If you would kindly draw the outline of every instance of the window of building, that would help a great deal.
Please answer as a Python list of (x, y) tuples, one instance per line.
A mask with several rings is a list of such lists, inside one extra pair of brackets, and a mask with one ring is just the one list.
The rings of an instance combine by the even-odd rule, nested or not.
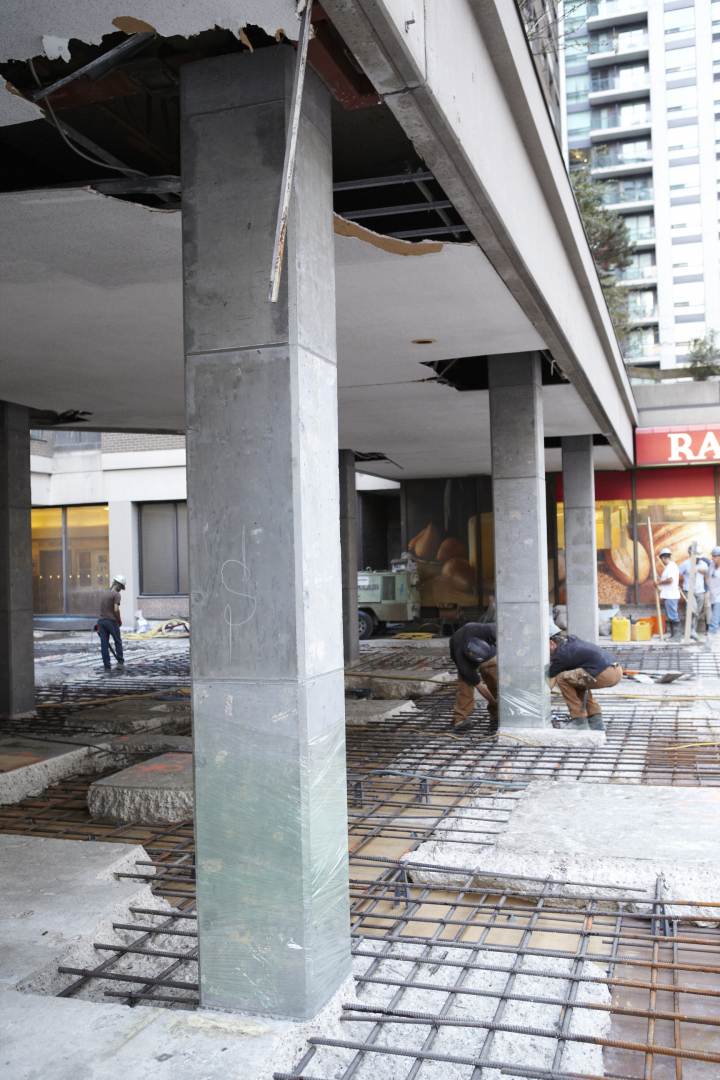
[(32, 538), (33, 606), (35, 614), (51, 614), (98, 615), (101, 593), (109, 587), (108, 542), (108, 509), (106, 505), (85, 505), (81, 506), (33, 508), (31, 516)]
[(654, 277), (657, 272), (654, 252), (650, 251), (634, 252), (629, 264), (620, 273), (618, 278), (622, 281), (636, 281)]
[(629, 359), (636, 359), (652, 357), (656, 355), (659, 344), (659, 334), (658, 327), (633, 328), (628, 334), (625, 341), (624, 352), (625, 357)]
[(183, 502), (143, 503), (139, 508), (140, 547), (141, 561), (141, 592), (146, 595), (186, 595), (188, 590), (187, 504)]
[(569, 103), (573, 103), (586, 100), (590, 87), (590, 75), (584, 72), (583, 74), (569, 75), (566, 80), (566, 89), (567, 99)]
[(654, 289), (642, 289), (631, 291), (628, 300), (628, 312), (631, 319), (640, 319), (653, 317), (656, 313), (656, 293)]
[(652, 213), (642, 214), (627, 215), (624, 220), (632, 240), (636, 242), (652, 238), (654, 234), (654, 217)]
[(580, 137), (588, 134), (590, 130), (590, 111), (582, 111), (567, 114), (567, 119), (568, 133), (569, 137)]

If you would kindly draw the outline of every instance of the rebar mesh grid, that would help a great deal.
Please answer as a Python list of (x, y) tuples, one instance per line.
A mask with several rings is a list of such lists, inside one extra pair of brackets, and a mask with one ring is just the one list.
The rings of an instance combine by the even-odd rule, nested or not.
[(422, 1079), (478, 1080), (497, 1076), (670, 1078), (716, 1077), (720, 1071), (720, 1030), (719, 991), (720, 931), (695, 926), (690, 918), (668, 919), (661, 905), (647, 896), (644, 911), (620, 911), (607, 891), (592, 897), (556, 898), (557, 883), (539, 882), (535, 900), (513, 894), (513, 882), (494, 892), (479, 892), (471, 875), (455, 870), (452, 881), (443, 880), (443, 871), (389, 863), (374, 877), (353, 877), (352, 927), (356, 998), (345, 1006), (339, 1031), (310, 1038), (307, 1050), (292, 1073), (275, 1073), (277, 1079), (401, 1080)]
[(608, 696), (604, 701), (607, 741), (605, 746), (531, 746), (507, 734), (498, 739), (490, 738), (486, 712), (476, 707), (477, 724), (467, 735), (455, 736), (451, 730), (453, 690), (447, 687), (417, 702), (418, 711), (372, 724), (371, 728), (350, 728), (347, 733), (349, 782), (360, 792), (369, 792), (379, 776), (389, 773), (428, 777), (442, 777), (446, 784), (488, 783), (523, 784), (536, 779), (554, 779), (675, 786), (720, 786), (720, 701), (708, 704), (683, 690), (657, 699)]
[[(438, 880), (438, 868), (408, 867), (395, 861), (438, 833), (455, 844), (491, 844), (526, 781), (544, 777), (651, 784), (718, 785), (720, 720), (693, 715), (690, 687), (680, 684), (663, 700), (607, 699), (608, 745), (601, 749), (540, 748), (489, 740), (483, 712), (470, 735), (458, 737), (450, 731), (453, 690), (442, 690), (419, 702), (417, 712), (348, 731), (348, 780), (353, 952), (357, 991), (338, 1029), (313, 1041), (291, 1077), (462, 1080), (490, 1080), (492, 1067), (507, 1077), (577, 1077), (603, 1074), (581, 1055), (602, 1051), (606, 1075), (631, 1078), (708, 1077), (720, 1076), (720, 936), (716, 927), (698, 928), (687, 918), (671, 918), (649, 897), (649, 911), (618, 911), (614, 892), (570, 901), (553, 895), (558, 883), (537, 881), (538, 900), (519, 895), (509, 877), (505, 891), (483, 892), (454, 868), (450, 880)], [(0, 808), (0, 831), (144, 845), (148, 855), (129, 876), (152, 884), (159, 906), (132, 909), (128, 920), (114, 925), (122, 941), (97, 941), (98, 963), (93, 967), (64, 969), (67, 996), (100, 996), (116, 1001), (193, 1008), (198, 999), (192, 822), (165, 827), (117, 826), (90, 820), (86, 806), (87, 781), (67, 782), (19, 805)], [(452, 833), (443, 834), (443, 822), (453, 814)], [(637, 906), (637, 894), (624, 897)]]

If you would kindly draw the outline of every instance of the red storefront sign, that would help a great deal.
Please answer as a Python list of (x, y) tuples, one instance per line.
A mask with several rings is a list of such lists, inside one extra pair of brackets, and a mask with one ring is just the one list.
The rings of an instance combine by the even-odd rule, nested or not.
[(692, 425), (683, 427), (637, 429), (635, 433), (636, 461), (637, 466), (659, 466), (695, 464), (699, 465), (720, 462), (720, 426)]

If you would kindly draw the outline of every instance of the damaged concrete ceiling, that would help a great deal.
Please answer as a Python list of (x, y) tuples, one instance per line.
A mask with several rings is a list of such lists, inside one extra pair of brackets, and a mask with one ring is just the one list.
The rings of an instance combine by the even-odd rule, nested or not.
[[(155, 210), (76, 189), (0, 194), (0, 226), (6, 239), (6, 254), (0, 270), (4, 360), (0, 368), (0, 397), (51, 410), (88, 409), (93, 427), (180, 431), (184, 425), (181, 297), (180, 214)], [(341, 444), (366, 452), (383, 452), (404, 468), (374, 462), (371, 471), (393, 477), (459, 474), (490, 470), (486, 391), (462, 393), (433, 381), (426, 361), (543, 348), (541, 339), (475, 244), (421, 244), (423, 254), (403, 255), (393, 251), (419, 249), (341, 222), (336, 231)], [(545, 387), (548, 436), (598, 430), (572, 385)], [(603, 464), (618, 467), (608, 448)], [(548, 451), (550, 465), (559, 452)]]
[(104, 36), (120, 30), (130, 33), (152, 30), (164, 37), (180, 36), (189, 37), (215, 27), (227, 29), (237, 35), (247, 25), (258, 26), (274, 37), (280, 30), (287, 38), (296, 39), (298, 24), (295, 0), (172, 0), (145, 0), (131, 11), (112, 0), (58, 4), (55, 0), (36, 0), (31, 6), (21, 0), (5, 0), (3, 7), (3, 32), (0, 58), (4, 60), (20, 60), (43, 54), (52, 59), (58, 57), (69, 59), (68, 43), (72, 38), (90, 44), (99, 44)]

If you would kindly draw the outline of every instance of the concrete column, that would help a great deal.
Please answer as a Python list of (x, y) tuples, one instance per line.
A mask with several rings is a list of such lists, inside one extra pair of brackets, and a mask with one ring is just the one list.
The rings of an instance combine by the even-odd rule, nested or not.
[(27, 408), (0, 401), (0, 718), (29, 716), (34, 713), (33, 595), (32, 584), (31, 498), (29, 416)]
[(139, 562), (139, 539), (137, 505), (128, 500), (112, 500), (108, 502), (109, 560), (109, 574), (124, 573), (127, 579), (126, 589), (121, 595), (121, 612), (124, 624), (132, 628), (136, 609), (143, 606), (137, 602), (140, 591)]
[(499, 714), (501, 728), (541, 727), (550, 725), (549, 691), (544, 671), (549, 658), (548, 633), (548, 587), (541, 361), (538, 353), (493, 356), (488, 358), (492, 463), (496, 599), (498, 632)]
[(355, 479), (355, 456), (353, 450), (340, 449), (339, 456), (340, 498), (340, 529), (342, 581), (343, 637), (345, 664), (350, 666), (359, 656), (359, 640), (357, 604), (358, 539), (357, 534), (357, 497)]
[(598, 642), (598, 615), (597, 570), (593, 457), (593, 440), (591, 435), (563, 437), (562, 442), (567, 607), (569, 632), (588, 641)]
[(313, 1016), (349, 974), (350, 967), (337, 424), (337, 401), (330, 105), (327, 91), (310, 70), (307, 75), (280, 300), (270, 305), (267, 296), (295, 52), (282, 46), (185, 65), (182, 72), (183, 235), (189, 525), (199, 945), (201, 1002), (206, 1006), (291, 1017)]

